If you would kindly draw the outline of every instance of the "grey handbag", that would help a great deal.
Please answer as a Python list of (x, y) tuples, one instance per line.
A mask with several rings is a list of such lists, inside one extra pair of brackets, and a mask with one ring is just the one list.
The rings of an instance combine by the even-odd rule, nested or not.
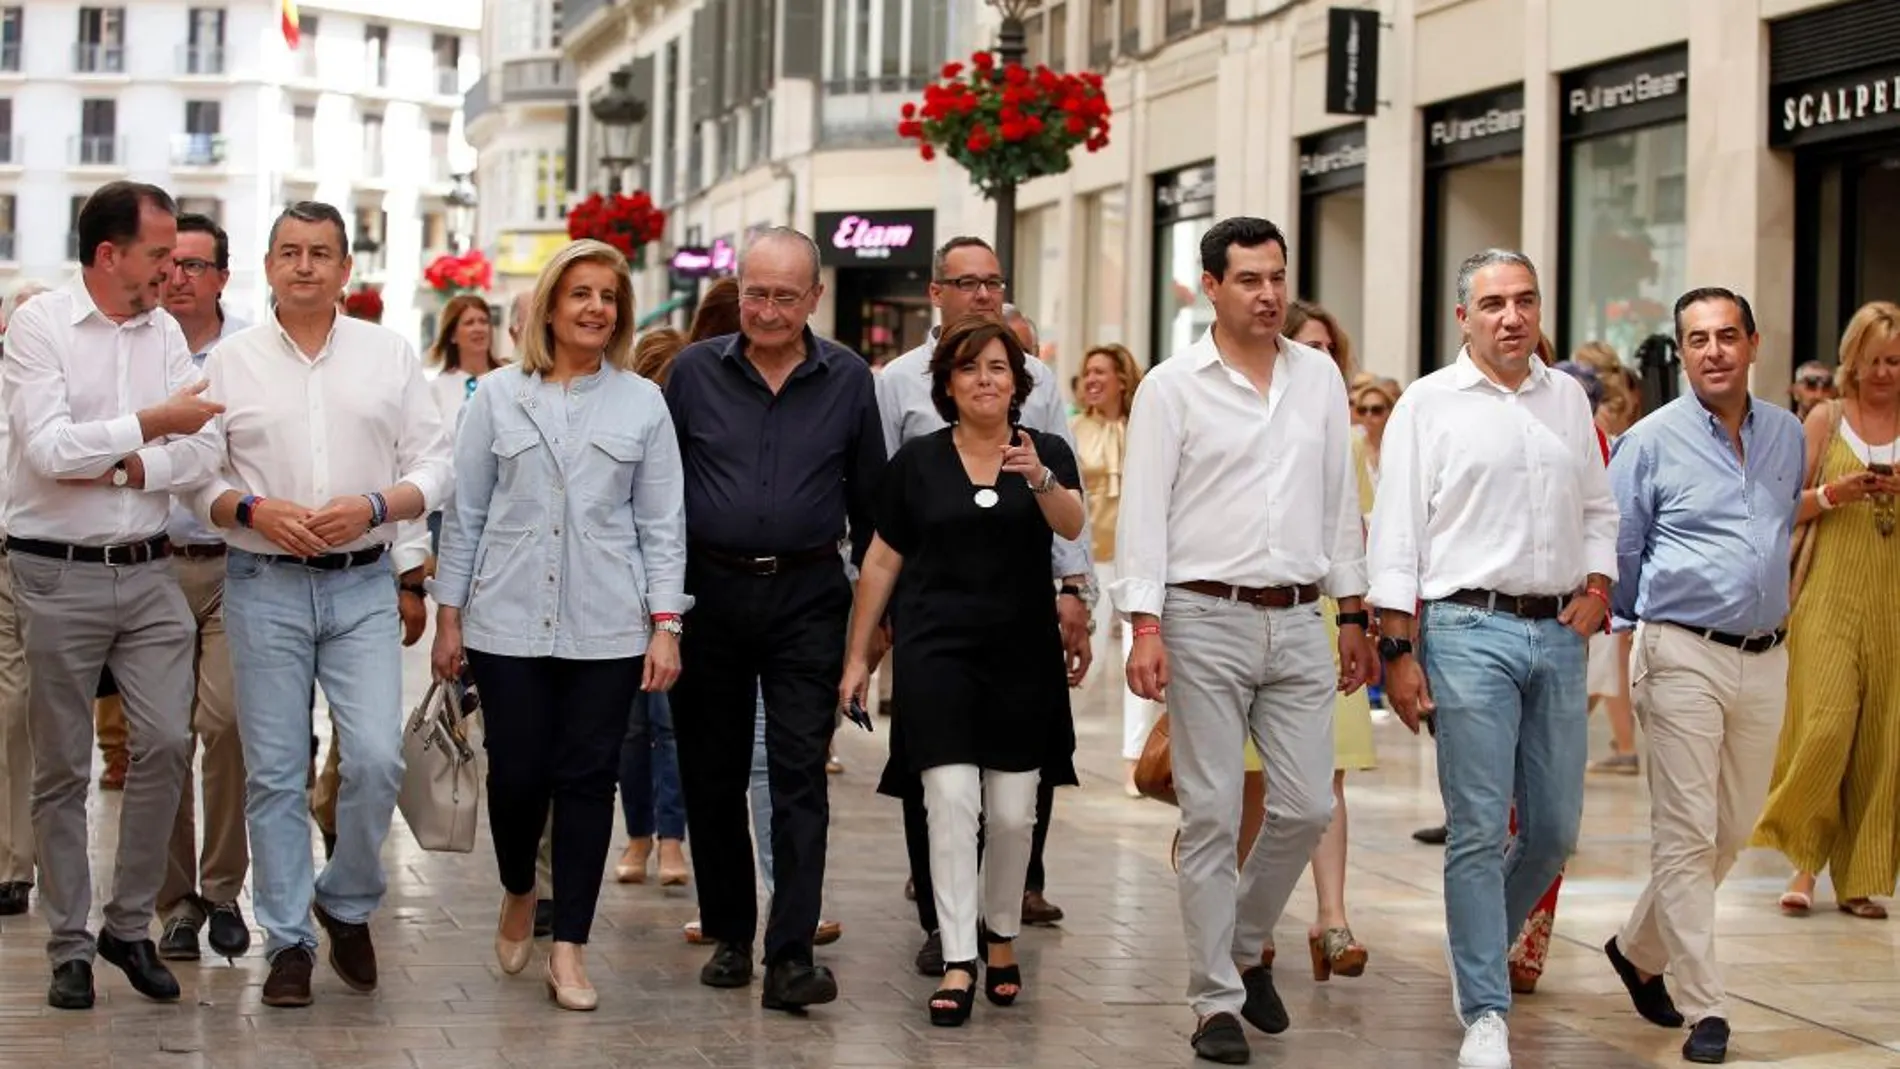
[(431, 851), (466, 853), (473, 851), (481, 806), (481, 779), (475, 747), (451, 699), (449, 688), (434, 680), (422, 701), (406, 720), (402, 745), (405, 769), (398, 799), (399, 808), (421, 848)]

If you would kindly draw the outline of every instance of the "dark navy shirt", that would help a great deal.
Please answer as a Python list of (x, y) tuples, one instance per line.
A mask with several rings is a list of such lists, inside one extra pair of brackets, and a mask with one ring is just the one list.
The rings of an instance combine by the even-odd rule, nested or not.
[(871, 370), (856, 352), (805, 331), (806, 357), (774, 395), (746, 356), (744, 335), (727, 335), (693, 344), (678, 354), (664, 392), (679, 439), (684, 475), (688, 542), (745, 555), (779, 555), (815, 548), (851, 535), (853, 561), (861, 561), (872, 537), (875, 484), (887, 458)]

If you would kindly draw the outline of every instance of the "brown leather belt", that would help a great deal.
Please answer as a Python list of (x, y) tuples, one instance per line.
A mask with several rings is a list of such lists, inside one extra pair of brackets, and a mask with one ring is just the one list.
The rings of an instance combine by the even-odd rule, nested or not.
[(221, 542), (211, 543), (188, 543), (172, 542), (171, 555), (195, 561), (221, 559), (227, 556), (228, 548), (226, 544)]
[(1534, 620), (1553, 619), (1560, 615), (1570, 598), (1559, 595), (1511, 595), (1483, 589), (1465, 589), (1451, 593), (1441, 600)]
[(830, 561), (842, 567), (843, 559), (837, 543), (793, 552), (761, 555), (735, 553), (696, 542), (689, 545), (689, 556), (696, 555), (723, 567), (754, 576), (766, 577)]
[(1321, 595), (1316, 584), (1304, 584), (1296, 586), (1247, 587), (1209, 581), (1196, 580), (1172, 584), (1176, 588), (1203, 595), (1243, 603), (1262, 608), (1286, 608), (1317, 601)]

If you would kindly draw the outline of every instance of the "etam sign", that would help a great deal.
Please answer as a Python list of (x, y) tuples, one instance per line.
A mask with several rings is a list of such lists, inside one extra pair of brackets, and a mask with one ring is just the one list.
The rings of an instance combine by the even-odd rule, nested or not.
[(929, 211), (892, 211), (884, 212), (818, 213), (814, 226), (824, 264), (834, 266), (918, 266), (928, 264), (934, 240), (934, 213)]

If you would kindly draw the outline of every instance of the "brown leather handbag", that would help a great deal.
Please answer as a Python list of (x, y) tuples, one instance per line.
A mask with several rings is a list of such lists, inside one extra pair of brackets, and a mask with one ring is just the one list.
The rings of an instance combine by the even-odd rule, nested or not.
[(1168, 714), (1161, 713), (1153, 726), (1134, 769), (1134, 783), (1142, 796), (1171, 805), (1179, 805), (1173, 782)]

